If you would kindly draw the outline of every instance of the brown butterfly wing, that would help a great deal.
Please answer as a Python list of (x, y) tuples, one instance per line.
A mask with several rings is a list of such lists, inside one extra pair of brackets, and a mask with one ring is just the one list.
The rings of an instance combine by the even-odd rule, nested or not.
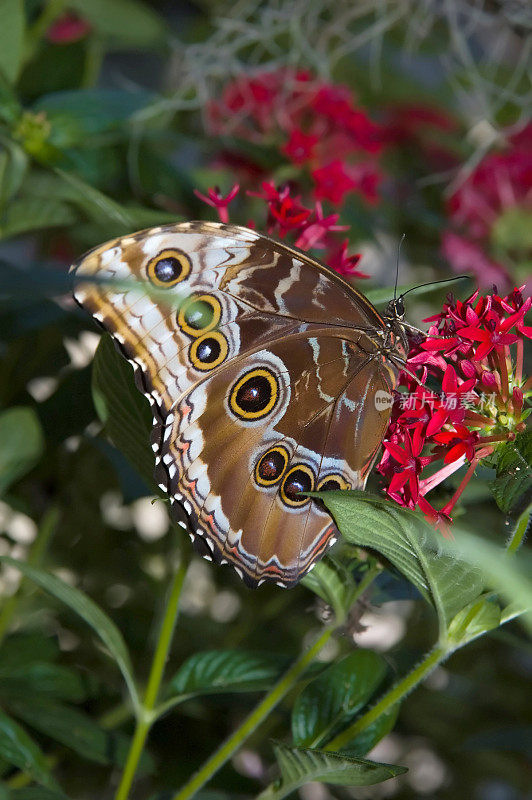
[[(95, 277), (100, 283), (80, 282), (74, 296), (114, 336), (125, 356), (135, 365), (138, 387), (148, 395), (155, 416), (152, 444), (157, 457), (157, 478), (162, 487), (183, 504), (190, 515), (197, 548), (210, 557), (231, 562), (252, 586), (266, 578), (291, 586), (313, 564), (335, 532), (329, 517), (318, 505), (284, 489), (346, 486), (361, 487), (375, 451), (383, 436), (389, 414), (377, 411), (372, 399), (377, 388), (391, 390), (395, 384), (395, 369), (378, 352), (376, 341), (384, 335), (384, 323), (369, 302), (326, 268), (305, 255), (246, 229), (209, 223), (190, 223), (159, 228), (119, 239), (92, 251), (74, 266), (79, 276)], [(267, 413), (239, 419), (230, 406), (231, 392), (251, 408), (254, 396), (276, 385), (277, 399)], [(262, 370), (257, 386), (238, 383), (251, 371)], [(186, 295), (196, 297), (196, 306), (181, 302)], [(197, 302), (205, 312), (197, 320)], [(285, 473), (275, 480), (282, 461)]]

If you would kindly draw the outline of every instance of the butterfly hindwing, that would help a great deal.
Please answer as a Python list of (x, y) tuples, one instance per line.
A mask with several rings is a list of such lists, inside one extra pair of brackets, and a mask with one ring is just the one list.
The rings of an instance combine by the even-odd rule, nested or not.
[[(368, 470), (386, 429), (389, 412), (377, 409), (373, 400), (376, 390), (393, 391), (397, 369), (382, 355), (379, 337), (384, 336), (383, 322), (369, 303), (334, 274), (305, 255), (245, 229), (208, 223), (187, 223), (134, 234), (95, 249), (75, 265), (79, 280), (74, 296), (114, 336), (123, 354), (135, 365), (138, 387), (148, 395), (154, 414), (153, 448), (156, 456), (156, 478), (161, 487), (187, 511), (196, 548), (214, 561), (231, 563), (250, 586), (270, 579), (286, 586), (295, 584), (335, 538), (336, 530), (324, 508), (304, 496), (304, 490), (363, 487)], [(86, 276), (98, 282), (80, 280)]]

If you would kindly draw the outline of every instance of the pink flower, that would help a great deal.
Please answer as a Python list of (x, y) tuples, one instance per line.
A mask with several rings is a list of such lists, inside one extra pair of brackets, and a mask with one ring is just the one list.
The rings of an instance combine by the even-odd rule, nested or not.
[(313, 170), (311, 174), (315, 182), (314, 194), (317, 199), (326, 199), (336, 205), (342, 204), (345, 195), (355, 189), (356, 183), (347, 171), (344, 164), (339, 160), (334, 160), (325, 166)]
[(459, 334), (461, 338), (480, 342), (473, 357), (475, 361), (483, 360), (494, 348), (499, 349), (507, 345), (513, 344), (517, 342), (519, 337), (515, 334), (508, 333), (509, 330), (522, 316), (520, 311), (503, 321), (494, 314), (491, 319), (487, 320), (484, 328), (478, 327), (467, 327), (460, 329)]
[(239, 191), (239, 184), (234, 184), (232, 188), (225, 197), (222, 195), (218, 187), (214, 187), (208, 188), (208, 192), (207, 197), (194, 188), (194, 194), (204, 202), (212, 207), (217, 209), (220, 221), (226, 223), (229, 221), (229, 217), (227, 209), (232, 200), (235, 198)]
[(442, 236), (442, 252), (455, 273), (472, 272), (481, 287), (488, 286), (498, 282), (508, 286), (510, 278), (503, 265), (490, 259), (486, 254), (481, 246), (451, 231), (445, 231)]
[(294, 164), (301, 164), (312, 159), (315, 147), (320, 137), (310, 134), (306, 134), (295, 128), (291, 133), (288, 141), (281, 149)]
[(365, 278), (370, 277), (356, 269), (361, 257), (360, 253), (349, 256), (347, 253), (348, 245), (348, 239), (345, 239), (339, 249), (330, 253), (327, 259), (327, 265), (340, 274), (352, 277)]
[(339, 218), (339, 214), (332, 214), (324, 217), (321, 203), (316, 202), (315, 209), (313, 213), (314, 219), (309, 219), (308, 224), (295, 242), (296, 246), (304, 250), (312, 248), (325, 247), (323, 240), (328, 233), (348, 230), (349, 226), (336, 224)]
[(55, 44), (69, 44), (82, 40), (91, 30), (91, 26), (87, 21), (70, 13), (65, 13), (52, 23), (52, 25), (47, 29), (46, 37), (49, 41)]

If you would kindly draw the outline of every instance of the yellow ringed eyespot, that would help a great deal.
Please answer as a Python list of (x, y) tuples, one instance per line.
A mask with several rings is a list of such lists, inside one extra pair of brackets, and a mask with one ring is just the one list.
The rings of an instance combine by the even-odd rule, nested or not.
[(184, 280), (190, 274), (191, 268), (191, 263), (189, 257), (182, 251), (175, 249), (164, 249), (156, 256), (150, 260), (146, 268), (148, 277), (153, 285), (160, 288), (169, 288)]
[(289, 454), (285, 447), (278, 445), (271, 448), (264, 453), (257, 463), (255, 469), (255, 480), (258, 485), (266, 487), (272, 486), (279, 482), (285, 470), (289, 460)]
[(232, 412), (239, 418), (245, 420), (255, 420), (265, 417), (275, 408), (279, 395), (279, 388), (277, 379), (273, 373), (264, 368), (255, 368), (244, 374), (232, 387), (229, 397), (229, 406)]
[(228, 344), (224, 335), (218, 331), (211, 331), (195, 339), (190, 346), (189, 351), (190, 361), (195, 368), (202, 371), (209, 371), (220, 365), (226, 359), (228, 352)]
[(313, 491), (315, 480), (314, 474), (309, 466), (302, 464), (297, 464), (290, 469), (283, 480), (280, 493), (282, 501), (287, 505), (291, 507), (301, 507), (311, 499), (299, 493)]
[(178, 313), (177, 320), (179, 326), (182, 331), (192, 337), (197, 337), (217, 327), (221, 317), (221, 305), (218, 299), (214, 296), (207, 294), (193, 296), (187, 299), (180, 308)]
[(343, 490), (351, 488), (349, 483), (339, 474), (331, 474), (322, 478), (318, 484), (317, 491)]

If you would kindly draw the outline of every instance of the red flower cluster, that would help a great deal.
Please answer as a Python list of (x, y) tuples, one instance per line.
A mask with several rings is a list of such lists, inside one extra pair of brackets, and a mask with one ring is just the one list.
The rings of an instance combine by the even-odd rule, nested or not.
[[(417, 337), (412, 345), (405, 371), (400, 375), (400, 384), (406, 391), (396, 392), (390, 425), (384, 444), (385, 451), (377, 470), (387, 478), (389, 496), (403, 506), (420, 508), (427, 517), (446, 532), (451, 512), (481, 459), (492, 453), (498, 444), (512, 439), (525, 429), (525, 420), (529, 412), (524, 410), (525, 399), (532, 395), (532, 379), (523, 379), (523, 350), (525, 337), (532, 338), (532, 328), (525, 326), (525, 316), (532, 304), (532, 297), (524, 300), (520, 289), (502, 298), (496, 294), (481, 296), (476, 292), (464, 302), (449, 297), (440, 314), (427, 320), (433, 323), (427, 337)], [(438, 511), (426, 499), (426, 494), (467, 462), (469, 467), (457, 490), (444, 508)]]
[(504, 267), (490, 256), (490, 239), (494, 225), (506, 210), (513, 207), (532, 208), (532, 123), (529, 123), (519, 134), (509, 137), (505, 151), (487, 154), (478, 165), (450, 198), (447, 209), (454, 229), (444, 233), (442, 239), (443, 253), (455, 271), (461, 272), (465, 269), (474, 273), (482, 287), (494, 282), (510, 285), (510, 278)]
[[(321, 203), (316, 201), (313, 208), (304, 206), (299, 195), (293, 195), (289, 185), (277, 187), (270, 181), (264, 181), (259, 192), (247, 191), (248, 195), (265, 201), (267, 208), (267, 230), (282, 239), (290, 234), (295, 239), (294, 244), (302, 250), (327, 248), (325, 259), (331, 268), (344, 276), (363, 278), (369, 277), (357, 269), (361, 256), (357, 254), (349, 255), (347, 238), (340, 244), (330, 235), (336, 232), (347, 230), (349, 226), (338, 225), (339, 214), (324, 215)], [(239, 193), (239, 185), (235, 184), (227, 195), (222, 195), (218, 187), (208, 189), (207, 196), (194, 189), (197, 197), (217, 209), (220, 221), (229, 222), (228, 205)], [(249, 221), (248, 226), (255, 227), (254, 221)]]
[(361, 108), (354, 104), (351, 90), (347, 87), (330, 84), (314, 78), (308, 72), (283, 69), (259, 73), (252, 77), (242, 76), (229, 84), (223, 92), (221, 99), (211, 102), (207, 110), (207, 117), (211, 132), (217, 135), (231, 135), (263, 144), (275, 144), (296, 167), (308, 167), (315, 200), (327, 200), (334, 205), (341, 205), (347, 193), (358, 192), (370, 204), (378, 201), (377, 191), (382, 175), (376, 159), (385, 144), (382, 128), (374, 123)]

